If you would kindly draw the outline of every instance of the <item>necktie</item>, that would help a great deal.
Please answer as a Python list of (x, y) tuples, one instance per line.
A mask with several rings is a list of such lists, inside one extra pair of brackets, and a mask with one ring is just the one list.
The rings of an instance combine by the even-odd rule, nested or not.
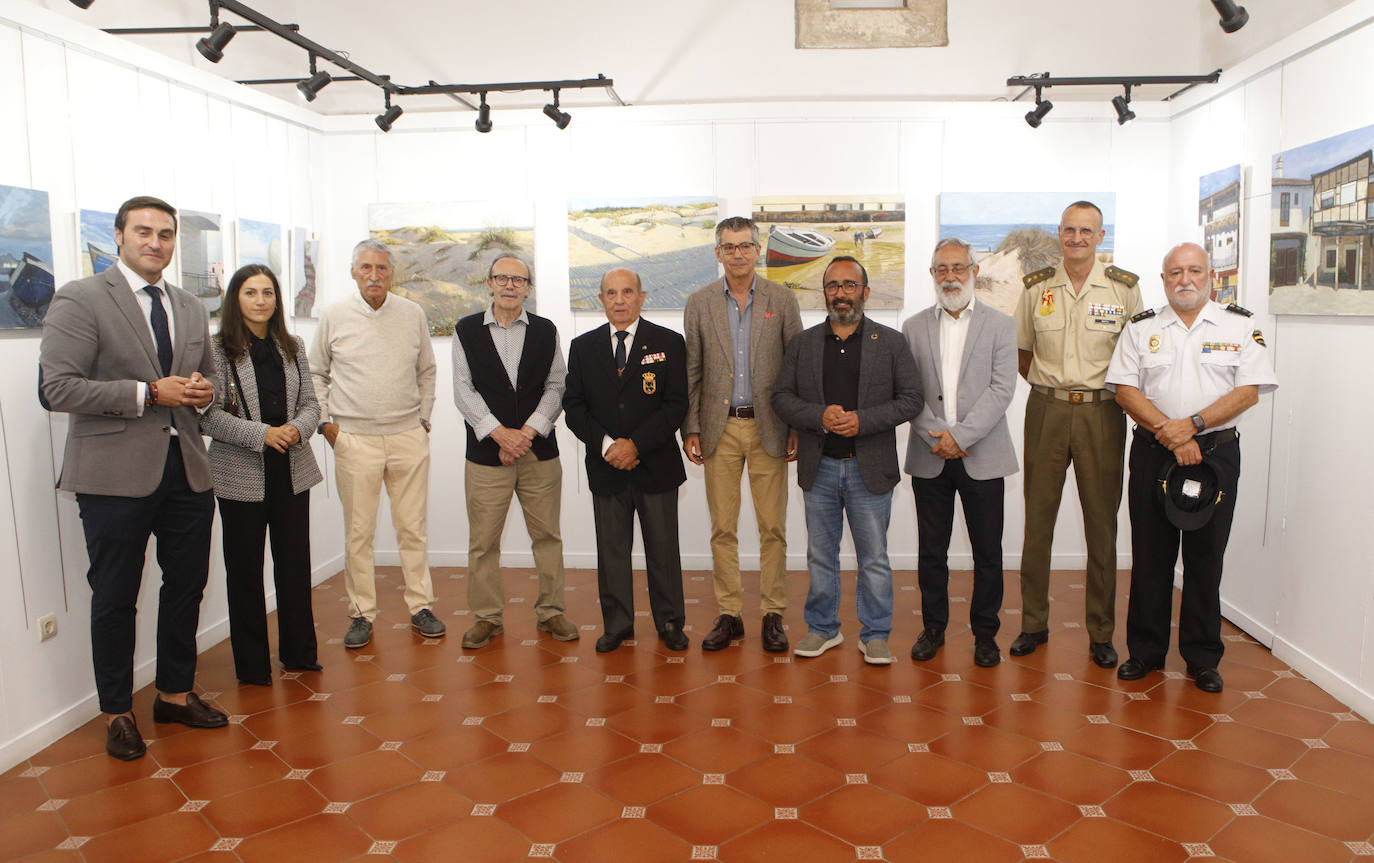
[(157, 286), (149, 285), (142, 289), (148, 293), (152, 300), (150, 318), (157, 349), (158, 359), (164, 376), (170, 375), (172, 365), (173, 353), (167, 315), (161, 299), (161, 291)]
[(627, 363), (627, 352), (625, 343), (629, 333), (627, 330), (621, 330), (614, 333), (617, 341), (615, 357), (618, 374), (622, 373)]

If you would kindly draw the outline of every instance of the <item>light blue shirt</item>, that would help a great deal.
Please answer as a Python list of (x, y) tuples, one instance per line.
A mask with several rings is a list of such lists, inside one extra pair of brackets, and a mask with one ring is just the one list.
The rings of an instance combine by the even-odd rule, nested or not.
[(750, 336), (752, 321), (752, 308), (756, 284), (756, 277), (751, 283), (747, 302), (741, 312), (738, 303), (731, 294), (728, 282), (724, 283), (724, 288), (734, 364), (734, 375), (731, 402), (731, 408), (754, 405), (750, 369)]

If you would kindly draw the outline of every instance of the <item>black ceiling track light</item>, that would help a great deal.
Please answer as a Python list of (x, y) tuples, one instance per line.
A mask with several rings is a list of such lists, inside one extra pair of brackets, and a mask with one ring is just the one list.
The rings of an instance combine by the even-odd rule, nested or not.
[(1011, 100), (1015, 102), (1034, 89), (1036, 96), (1036, 108), (1025, 115), (1026, 122), (1033, 128), (1038, 128), (1052, 107), (1052, 103), (1042, 98), (1043, 89), (1058, 86), (1121, 86), (1125, 94), (1112, 97), (1111, 103), (1116, 112), (1118, 124), (1123, 124), (1135, 118), (1135, 113), (1130, 109), (1131, 89), (1135, 87), (1158, 85), (1185, 85), (1164, 97), (1162, 101), (1169, 101), (1200, 84), (1218, 82), (1223, 70), (1219, 68), (1206, 75), (1146, 76), (1053, 77), (1048, 72), (1008, 78), (1006, 82), (1009, 87), (1021, 87), (1025, 89)]
[(391, 95), (390, 91), (384, 91), (385, 97), (384, 99), (385, 109), (382, 113), (375, 116), (374, 120), (377, 126), (385, 133), (390, 131), (394, 123), (404, 113), (402, 108), (398, 105), (391, 104)]
[(1112, 98), (1111, 103), (1117, 114), (1117, 121), (1119, 125), (1123, 125), (1136, 117), (1135, 113), (1129, 109), (1131, 86), (1128, 84), (1124, 86), (1124, 95), (1119, 95)]
[(490, 107), (487, 102), (487, 94), (485, 91), (480, 94), (480, 104), (478, 110), (478, 116), (474, 125), (476, 130), (480, 133), (488, 133), (492, 130), (493, 126), (490, 116)]
[(1026, 113), (1025, 118), (1026, 123), (1033, 128), (1038, 128), (1047, 114), (1053, 109), (1053, 103), (1048, 100), (1042, 99), (1042, 86), (1035, 87), (1036, 97), (1036, 107), (1031, 111)]
[(1225, 33), (1230, 34), (1237, 32), (1249, 21), (1249, 14), (1243, 6), (1239, 6), (1232, 0), (1210, 0), (1220, 16), (1219, 26)]
[(571, 115), (559, 108), (560, 92), (557, 87), (552, 90), (553, 96), (553, 102), (545, 105), (543, 109), (543, 113), (552, 120), (560, 130), (565, 129), (571, 121)]
[(307, 78), (296, 83), (296, 88), (302, 97), (308, 102), (314, 101), (320, 90), (332, 82), (332, 78), (327, 72), (317, 69), (316, 55), (311, 53), (309, 63), (311, 75)]

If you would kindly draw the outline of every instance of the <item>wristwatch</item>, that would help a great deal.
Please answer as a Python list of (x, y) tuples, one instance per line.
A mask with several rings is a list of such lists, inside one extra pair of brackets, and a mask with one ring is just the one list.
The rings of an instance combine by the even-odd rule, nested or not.
[(1206, 423), (1200, 414), (1194, 414), (1190, 418), (1196, 432), (1200, 434), (1206, 430)]

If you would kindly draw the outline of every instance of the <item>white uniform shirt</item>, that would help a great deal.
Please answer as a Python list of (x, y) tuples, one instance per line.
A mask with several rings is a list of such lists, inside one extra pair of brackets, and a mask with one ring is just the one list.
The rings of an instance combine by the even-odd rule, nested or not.
[(945, 421), (952, 427), (958, 424), (958, 386), (960, 377), (962, 357), (970, 325), (971, 313), (976, 300), (972, 297), (957, 319), (941, 306), (940, 313), (940, 337), (941, 375)]
[[(1168, 305), (1146, 320), (1129, 323), (1119, 340), (1105, 378), (1107, 387), (1113, 390), (1120, 384), (1133, 387), (1170, 419), (1191, 417), (1239, 386), (1257, 385), (1260, 395), (1274, 390), (1279, 385), (1262, 334), (1254, 318), (1208, 300), (1189, 329)], [(1212, 429), (1207, 432), (1235, 426), (1235, 420)]]

